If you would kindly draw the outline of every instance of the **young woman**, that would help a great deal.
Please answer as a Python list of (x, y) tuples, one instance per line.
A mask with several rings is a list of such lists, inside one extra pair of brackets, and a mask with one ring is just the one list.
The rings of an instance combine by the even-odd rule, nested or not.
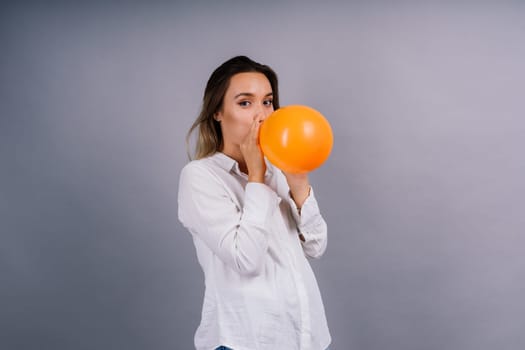
[(259, 126), (279, 105), (277, 76), (271, 68), (253, 61), (244, 55), (227, 60), (213, 72), (205, 88), (202, 110), (188, 133), (188, 138), (194, 130), (198, 130), (195, 160), (188, 163), (181, 172), (179, 187), (179, 219), (192, 235), (199, 262), (204, 272), (205, 288), (201, 322), (195, 334), (195, 347), (200, 350), (226, 349), (243, 350), (325, 350), (331, 341), (322, 300), (316, 280), (307, 258), (318, 258), (324, 253), (327, 243), (327, 226), (321, 215), (307, 174), (285, 174), (265, 160), (258, 143)]

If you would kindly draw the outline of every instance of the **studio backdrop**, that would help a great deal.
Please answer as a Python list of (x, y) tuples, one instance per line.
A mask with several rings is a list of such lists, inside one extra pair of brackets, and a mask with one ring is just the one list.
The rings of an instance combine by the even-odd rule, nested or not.
[(329, 160), (311, 174), (311, 181), (329, 229), (328, 249), (322, 259), (311, 261), (322, 293), (333, 340), (331, 348), (338, 350), (520, 350), (525, 348), (525, 136), (524, 102), (525, 79), (525, 7), (519, 1), (401, 2), (290, 1), (250, 3), (235, 1), (148, 2), (22, 3), (0, 5), (0, 349), (191, 349), (200, 315), (205, 284), (190, 235), (177, 220), (178, 175), (188, 160), (184, 136), (198, 114), (206, 81), (216, 66), (239, 53), (271, 66), (280, 78), (281, 105), (304, 104), (321, 111), (334, 130), (334, 147)]

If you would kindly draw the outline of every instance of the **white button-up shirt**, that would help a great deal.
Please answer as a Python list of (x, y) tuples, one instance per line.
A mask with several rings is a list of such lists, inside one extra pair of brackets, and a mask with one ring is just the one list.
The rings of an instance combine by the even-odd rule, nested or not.
[(265, 184), (249, 182), (247, 175), (241, 172), (236, 161), (219, 152), (209, 157), (189, 162), (181, 172), (179, 187), (179, 220), (191, 232), (196, 249), (198, 260), (204, 272), (205, 288), (201, 322), (195, 334), (195, 345), (198, 350), (210, 350), (222, 345), (238, 350), (325, 350), (331, 341), (319, 288), (313, 272), (306, 257), (318, 258), (325, 252), (327, 241), (327, 226), (321, 215), (312, 188), (299, 213), (289, 193), (289, 188), (282, 172), (267, 162)]

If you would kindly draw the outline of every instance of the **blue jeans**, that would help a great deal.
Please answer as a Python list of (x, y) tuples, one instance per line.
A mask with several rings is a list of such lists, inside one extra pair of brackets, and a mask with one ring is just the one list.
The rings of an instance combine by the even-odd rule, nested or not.
[[(223, 346), (219, 346), (221, 347), (216, 348), (216, 350), (233, 350), (233, 349)], [(325, 349), (328, 350), (329, 350), (329, 348)]]

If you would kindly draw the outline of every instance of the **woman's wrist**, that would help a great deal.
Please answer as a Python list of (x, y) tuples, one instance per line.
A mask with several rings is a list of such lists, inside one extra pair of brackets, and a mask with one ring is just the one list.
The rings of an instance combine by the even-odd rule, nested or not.
[(311, 188), (309, 184), (308, 183), (306, 187), (296, 188), (290, 188), (290, 195), (293, 200), (294, 201), (299, 212), (310, 193), (310, 188)]
[(296, 174), (284, 173), (290, 190), (290, 194), (295, 203), (297, 208), (300, 209), (308, 196), (310, 191), (310, 186), (307, 174)]
[(248, 177), (248, 181), (251, 182), (264, 183), (264, 175), (256, 174), (249, 174)]

